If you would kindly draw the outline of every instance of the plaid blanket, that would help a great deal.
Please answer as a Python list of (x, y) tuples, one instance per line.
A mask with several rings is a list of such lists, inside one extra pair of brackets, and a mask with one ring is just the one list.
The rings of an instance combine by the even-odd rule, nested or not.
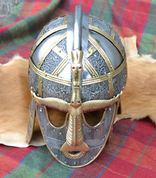
[(52, 156), (46, 147), (47, 146), (39, 147), (35, 147), (31, 146), (27, 148), (19, 148), (9, 147), (1, 145), (0, 148), (0, 177), (5, 177), (12, 178), (16, 177), (21, 178), (29, 178), (40, 177), (46, 178), (50, 177), (55, 178), (65, 178), (70, 177), (72, 178), (77, 177), (90, 178), (102, 177), (108, 178), (113, 177), (117, 178), (128, 177), (139, 178), (137, 177), (146, 178), (152, 178), (156, 177), (156, 129), (155, 125), (151, 123), (150, 119), (146, 119), (139, 121), (130, 121), (129, 119), (121, 120), (115, 124), (111, 138), (106, 146), (98, 158), (94, 162), (89, 165), (85, 167), (74, 169), (66, 167), (57, 162)]
[[(140, 54), (150, 54), (156, 59), (156, 50), (155, 46), (156, 40), (156, 0), (121, 0), (93, 0), (61, 0), (24, 0), (19, 3), (9, 15), (0, 15), (0, 63), (7, 63), (16, 53), (26, 58), (28, 58), (31, 48), (39, 32), (46, 23), (53, 18), (67, 13), (68, 12), (73, 12), (76, 4), (81, 4), (84, 12), (101, 18), (111, 25), (121, 37), (137, 36), (137, 46)], [(43, 147), (35, 147), (31, 146), (27, 148), (17, 148), (0, 145), (0, 177), (17, 177), (22, 178), (33, 177), (62, 177), (131, 177), (156, 177), (156, 126), (147, 119), (139, 121), (121, 120), (114, 125), (114, 130), (111, 139), (98, 158), (91, 164), (82, 168), (72, 169), (59, 164), (51, 155), (45, 146)]]

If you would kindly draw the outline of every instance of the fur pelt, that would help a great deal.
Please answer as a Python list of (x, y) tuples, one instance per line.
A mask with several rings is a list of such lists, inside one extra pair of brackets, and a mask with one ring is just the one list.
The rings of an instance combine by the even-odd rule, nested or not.
[(123, 44), (124, 44), (127, 56), (128, 73), (127, 82), (125, 89), (121, 98), (122, 112), (122, 114), (117, 116), (119, 119), (123, 118), (127, 118), (129, 117), (133, 119), (139, 119), (144, 118), (148, 115), (152, 121), (156, 124), (156, 108), (155, 110), (156, 104), (156, 60), (152, 59), (150, 55), (141, 55), (143, 56), (138, 55), (136, 45), (136, 38), (135, 36), (131, 38), (126, 38), (122, 39)]
[(10, 62), (4, 65), (0, 65), (0, 143), (7, 144), (15, 146), (26, 146), (26, 136), (28, 119), (29, 109), (30, 97), (30, 93), (28, 87), (28, 61), (19, 56), (15, 56)]
[[(4, 65), (0, 65), (0, 125), (0, 143), (13, 146), (28, 146), (26, 139), (29, 110), (30, 96), (28, 81), (28, 61), (19, 56), (15, 56), (10, 62)], [(118, 120), (124, 118), (140, 119), (149, 116), (156, 125), (156, 108), (155, 110), (156, 102), (156, 61), (149, 56), (142, 56), (138, 55), (136, 45), (136, 36), (131, 38), (126, 38), (122, 39), (123, 44), (124, 44), (127, 56), (128, 73), (128, 77), (127, 84), (123, 93), (121, 100), (122, 114), (118, 115)], [(54, 125), (59, 126), (63, 123), (64, 115), (59, 113), (53, 110), (49, 110), (49, 116), (51, 120)], [(43, 142), (39, 129), (37, 121), (35, 127), (35, 132), (33, 142), (34, 145), (42, 145)], [(97, 112), (98, 113), (93, 113), (93, 118), (91, 114), (90, 116), (86, 116), (88, 123), (93, 124), (89, 121), (94, 121), (95, 116), (102, 114)]]

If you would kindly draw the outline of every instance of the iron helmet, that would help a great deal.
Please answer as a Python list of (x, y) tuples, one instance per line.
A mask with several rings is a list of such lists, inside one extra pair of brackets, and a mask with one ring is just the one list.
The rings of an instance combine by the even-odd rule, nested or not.
[(37, 114), (42, 134), (47, 146), (54, 157), (61, 163), (70, 167), (79, 167), (84, 166), (92, 162), (100, 153), (104, 147), (108, 139), (118, 108), (121, 95), (126, 83), (127, 68), (124, 48), (117, 34), (107, 23), (96, 17), (90, 16), (82, 12), (82, 7), (78, 5), (73, 13), (63, 16), (57, 18), (48, 23), (41, 31), (30, 53), (29, 66), (29, 82), (31, 93), (30, 113), (28, 127), (28, 142), (30, 142), (32, 136), (34, 123), (35, 114)]

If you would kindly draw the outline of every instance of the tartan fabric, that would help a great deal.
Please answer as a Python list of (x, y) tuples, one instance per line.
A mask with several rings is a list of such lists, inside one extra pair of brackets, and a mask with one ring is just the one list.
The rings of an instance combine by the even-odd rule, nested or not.
[(85, 13), (89, 13), (91, 15), (96, 16), (104, 20), (112, 26), (120, 36), (125, 37), (136, 35), (137, 37), (137, 44), (138, 50), (140, 54), (151, 54), (156, 59), (156, 50), (155, 46), (156, 40), (156, 0), (138, 0), (140, 1), (132, 0), (108, 0), (93, 0), (95, 1), (87, 0), (52, 0), (54, 1), (46, 0), (24, 0), (18, 5), (10, 15), (6, 16), (2, 16), (0, 19), (0, 63), (5, 63), (9, 61), (15, 54), (19, 54), (24, 57), (28, 59), (30, 49), (33, 45), (35, 39), (39, 32), (46, 23), (51, 19), (58, 16), (74, 11), (75, 5), (81, 4)]
[(66, 178), (68, 177), (73, 178), (77, 177), (90, 178), (88, 177), (94, 178), (98, 177), (103, 178), (111, 177), (116, 178), (118, 177), (147, 178), (145, 177), (152, 178), (156, 177), (156, 126), (147, 118), (140, 121), (131, 121), (130, 119), (126, 119), (118, 121), (114, 126), (113, 132), (109, 141), (100, 155), (94, 162), (89, 165), (85, 167), (73, 169), (62, 165), (55, 160), (45, 146), (39, 147), (35, 147), (31, 146), (27, 148), (17, 148), (0, 145), (0, 177), (5, 177), (12, 178), (16, 177), (21, 178), (39, 178), (37, 177), (44, 178), (52, 177), (55, 178)]
[[(45, 146), (41, 147), (35, 147), (31, 146), (27, 148), (17, 148), (0, 145), (0, 177), (17, 177), (21, 178), (48, 177), (72, 177), (132, 177), (136, 178), (140, 177), (144, 178), (145, 177), (151, 178), (156, 177), (156, 127), (149, 119), (139, 121), (121, 120), (115, 124), (113, 133), (110, 141), (96, 160), (91, 164), (82, 168), (72, 169), (59, 164), (51, 155)], [(137, 46), (140, 54), (152, 54), (156, 59), (156, 50), (155, 46), (156, 42), (156, 0), (100, 0), (61, 0), (23, 0), (14, 10), (9, 16), (0, 16), (0, 63), (7, 63), (15, 54), (19, 54), (24, 57), (28, 58), (30, 50), (39, 32), (46, 23), (51, 19), (69, 12), (73, 12), (76, 4), (81, 4), (84, 12), (103, 19), (108, 23), (111, 24), (118, 34), (123, 37), (127, 37), (135, 35), (137, 36)]]

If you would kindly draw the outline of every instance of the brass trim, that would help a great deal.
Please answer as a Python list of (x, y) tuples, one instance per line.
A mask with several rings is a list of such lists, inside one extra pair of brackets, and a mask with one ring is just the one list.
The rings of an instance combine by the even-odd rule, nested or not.
[(39, 35), (39, 39), (40, 38), (43, 36), (44, 32), (45, 26), (44, 26), (41, 31)]
[[(28, 144), (30, 144), (32, 137), (35, 123), (36, 111), (36, 101), (34, 104), (34, 109), (33, 116), (32, 118), (30, 111), (30, 107), (29, 110), (29, 117), (31, 124), (31, 132), (29, 136), (28, 132), (28, 128), (27, 131), (26, 140)], [(28, 123), (29, 125), (29, 122)]]
[(86, 121), (84, 114), (82, 113), (83, 120), (86, 126), (88, 126), (90, 128), (95, 128), (99, 126), (102, 122), (104, 119), (106, 114), (107, 108), (105, 108), (105, 111), (103, 113), (102, 118), (99, 123), (94, 126), (89, 125)]
[[(89, 34), (89, 39), (90, 41), (95, 47), (99, 52), (103, 58), (107, 65), (111, 73), (112, 72), (114, 71), (114, 68), (109, 58), (105, 52), (97, 42), (95, 39), (93, 39)], [(109, 93), (109, 96), (112, 97), (113, 97), (114, 93), (113, 81), (112, 78), (110, 74), (107, 74), (108, 78)], [(94, 68), (94, 70), (89, 68), (87, 68), (91, 70), (88, 70), (90, 73), (96, 70)], [(100, 77), (93, 74), (92, 76), (96, 77)]]
[(86, 152), (83, 151), (79, 152), (80, 153), (73, 155), (69, 153), (71, 152), (63, 152), (66, 157), (72, 159), (79, 159), (85, 155), (85, 153)]
[(111, 33), (110, 35), (114, 40), (115, 36), (115, 32), (113, 28), (111, 26)]
[(93, 17), (89, 16), (89, 25), (92, 25), (92, 18)]
[(123, 63), (115, 70), (105, 75), (102, 75), (98, 77), (87, 79), (83, 80), (82, 82), (82, 86), (91, 85), (92, 84), (99, 83), (104, 81), (109, 80), (109, 77), (113, 78), (114, 77), (120, 73), (124, 68), (125, 66), (126, 68), (126, 59), (124, 59)]
[(29, 111), (29, 117), (32, 124), (33, 120), (33, 119), (31, 115), (30, 108)]
[(62, 58), (65, 58), (67, 55), (62, 49), (57, 46), (54, 46), (53, 49), (54, 52)]
[(71, 86), (70, 83), (71, 85), (71, 81), (61, 78), (58, 77), (44, 72), (39, 69), (35, 66), (31, 60), (31, 58), (29, 58), (29, 62), (30, 66), (35, 73), (40, 76), (43, 77), (43, 78), (57, 83), (68, 86)]
[(67, 23), (67, 21), (68, 15), (65, 15), (63, 21), (63, 25), (66, 25)]
[(51, 97), (47, 98), (43, 98), (36, 96), (36, 95), (31, 89), (31, 94), (32, 98), (37, 102), (35, 103), (41, 104), (39, 105), (50, 107), (56, 109), (56, 108), (61, 111), (68, 112), (69, 105), (70, 104), (65, 101), (61, 99)]
[(87, 58), (93, 54), (97, 49), (93, 46), (91, 46), (87, 51), (87, 53), (86, 58)]
[[(86, 152), (90, 150), (88, 146), (84, 141), (83, 133), (82, 128), (82, 122), (81, 117), (82, 109), (82, 105), (80, 93), (81, 84), (82, 64), (83, 52), (77, 49), (78, 50), (71, 51), (72, 65), (71, 63), (72, 77), (72, 86), (73, 90), (72, 91), (72, 95), (70, 104), (68, 112), (69, 112), (69, 120), (67, 132), (66, 137), (66, 142), (61, 146), (60, 151), (62, 151), (67, 158), (76, 159), (81, 158), (85, 153)], [(75, 155), (71, 154), (72, 151), (79, 151), (79, 153)]]
[(42, 96), (42, 92), (43, 78), (40, 76), (38, 76), (38, 93), (41, 98)]
[(104, 31), (96, 27), (89, 25), (89, 29), (95, 31), (100, 34), (104, 36), (105, 37), (114, 44), (119, 51), (123, 58), (125, 58), (123, 51), (122, 52), (121, 48), (117, 42), (108, 34)]
[[(51, 97), (47, 98), (43, 98), (36, 96), (36, 94), (32, 91), (31, 90), (31, 95), (35, 102), (43, 106), (45, 106), (60, 110), (61, 111), (73, 113), (75, 116), (74, 112), (75, 113), (74, 111), (71, 111), (70, 106), (71, 108), (71, 104), (61, 99)], [(101, 109), (105, 109), (107, 107), (112, 105), (119, 100), (121, 95), (122, 95), (122, 90), (116, 97), (106, 100), (93, 100), (82, 103), (82, 108), (79, 109), (76, 113), (76, 115), (78, 111), (78, 115), (79, 114), (81, 113), (81, 109), (84, 113), (88, 112)]]
[(57, 46), (56, 45), (53, 49), (53, 51), (57, 54), (62, 58), (64, 59), (59, 63), (57, 67), (52, 73), (52, 75), (53, 75), (57, 76), (65, 67), (69, 62), (68, 57), (68, 56), (62, 49)]
[(119, 93), (116, 97), (106, 100), (92, 100), (85, 102), (82, 104), (83, 108), (83, 112), (86, 113), (84, 112), (88, 112), (96, 110), (105, 109), (105, 108), (110, 106), (112, 105), (119, 100), (120, 96), (122, 95), (122, 91), (121, 90), (120, 95)]
[(61, 25), (63, 26), (59, 26), (51, 30), (46, 33), (37, 41), (35, 45), (32, 49), (30, 53), (30, 57), (31, 57), (34, 51), (41, 42), (46, 38), (52, 34), (56, 32), (67, 28), (67, 25)]
[(109, 58), (103, 49), (93, 37), (92, 38), (90, 34), (89, 36), (89, 40), (94, 46), (96, 48), (103, 58), (103, 59), (106, 63), (111, 73), (114, 69), (114, 68)]
[(88, 60), (87, 58), (85, 61), (85, 67), (91, 75), (93, 77), (99, 77), (98, 73), (96, 71), (93, 66), (92, 66)]
[(68, 56), (64, 56), (66, 57), (61, 61), (57, 67), (52, 73), (52, 75), (57, 76), (58, 76), (60, 72), (64, 69), (67, 64), (69, 63)]
[[(49, 46), (44, 53), (40, 58), (40, 60), (38, 64), (37, 63), (37, 68), (40, 68), (42, 64), (46, 57), (49, 53), (61, 40), (65, 38), (67, 33), (66, 32), (64, 33), (58, 37), (55, 41), (51, 41), (51, 45), (49, 42)], [(56, 48), (55, 50), (57, 50)], [(63, 54), (63, 51), (62, 52)]]

